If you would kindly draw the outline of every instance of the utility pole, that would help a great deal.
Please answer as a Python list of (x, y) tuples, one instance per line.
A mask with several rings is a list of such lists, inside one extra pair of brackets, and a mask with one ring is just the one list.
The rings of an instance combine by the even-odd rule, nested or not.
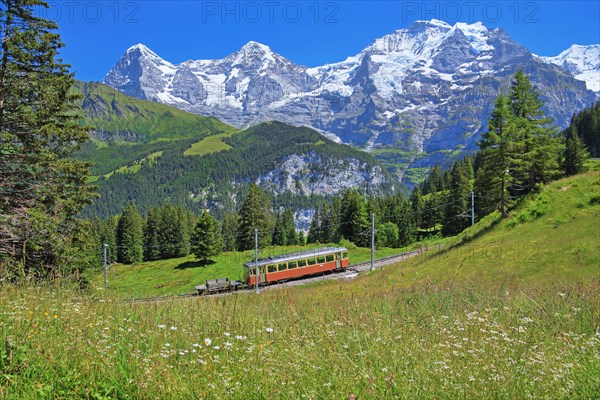
[(474, 226), (475, 222), (474, 204), (474, 191), (472, 191), (471, 194), (471, 214), (472, 226)]
[(375, 216), (373, 212), (371, 215), (372, 222), (371, 227), (371, 265), (370, 270), (373, 271), (374, 269), (374, 263), (375, 243)]
[(104, 263), (104, 289), (106, 292), (107, 288), (107, 252), (108, 244), (104, 243), (103, 247)]
[(258, 258), (258, 231), (255, 227), (254, 231), (255, 237), (255, 289), (256, 293), (259, 293), (258, 284), (259, 277)]

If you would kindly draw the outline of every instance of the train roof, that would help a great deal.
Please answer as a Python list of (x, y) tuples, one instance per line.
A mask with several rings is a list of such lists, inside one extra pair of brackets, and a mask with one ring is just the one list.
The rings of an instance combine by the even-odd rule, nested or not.
[[(327, 247), (300, 252), (285, 254), (266, 258), (258, 259), (258, 266), (263, 266), (271, 264), (286, 262), (304, 258), (313, 257), (335, 253), (349, 251), (344, 247)], [(248, 268), (255, 268), (256, 264), (255, 261), (249, 261), (243, 265)]]

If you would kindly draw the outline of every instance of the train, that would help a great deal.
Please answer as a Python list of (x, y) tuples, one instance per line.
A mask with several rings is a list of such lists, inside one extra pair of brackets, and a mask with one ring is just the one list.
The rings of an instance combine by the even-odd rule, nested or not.
[(205, 285), (199, 285), (195, 287), (197, 294), (207, 294), (238, 290), (242, 288), (267, 285), (332, 271), (341, 271), (346, 269), (350, 264), (348, 248), (342, 247), (326, 247), (300, 252), (285, 254), (251, 261), (244, 263), (244, 281), (231, 281), (227, 278), (223, 278), (208, 280)]

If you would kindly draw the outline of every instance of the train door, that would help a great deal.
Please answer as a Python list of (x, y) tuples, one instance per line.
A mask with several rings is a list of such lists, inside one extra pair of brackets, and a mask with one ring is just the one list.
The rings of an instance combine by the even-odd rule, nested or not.
[(265, 272), (266, 266), (260, 266), (259, 269), (259, 279), (258, 283), (260, 284), (262, 283), (266, 283), (266, 277)]
[(335, 256), (336, 260), (336, 268), (338, 271), (341, 267), (341, 253), (337, 253)]

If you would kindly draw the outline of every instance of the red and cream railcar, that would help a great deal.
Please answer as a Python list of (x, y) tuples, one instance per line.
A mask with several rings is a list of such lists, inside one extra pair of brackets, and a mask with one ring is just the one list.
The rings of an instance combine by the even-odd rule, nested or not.
[(317, 274), (328, 271), (341, 270), (346, 268), (350, 265), (348, 250), (343, 247), (336, 247), (334, 248), (323, 248), (271, 257), (264, 259), (259, 259), (257, 263), (253, 261), (245, 263), (245, 280), (247, 284), (252, 286), (256, 284), (256, 270), (258, 266), (258, 285), (266, 284), (293, 279), (304, 276)]

